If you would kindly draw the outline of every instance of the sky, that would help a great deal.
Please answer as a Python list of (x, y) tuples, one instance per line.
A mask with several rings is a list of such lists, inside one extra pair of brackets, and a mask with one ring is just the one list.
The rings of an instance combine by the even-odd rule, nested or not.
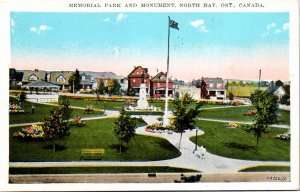
[(178, 23), (179, 30), (170, 28), (170, 77), (190, 81), (204, 77), (220, 77), (227, 79), (257, 80), (260, 68), (262, 72), (262, 80), (289, 80), (289, 13), (224, 13), (220, 12), (170, 13), (150, 13), (142, 12), (106, 13), (34, 12), (11, 12), (10, 32), (11, 38), (11, 62), (10, 66), (20, 70), (29, 69), (75, 71), (76, 67), (79, 71), (110, 71), (120, 75), (126, 76), (133, 70), (134, 66), (142, 66), (149, 69), (150, 76), (154, 76), (157, 71), (166, 71), (168, 44), (168, 16)]

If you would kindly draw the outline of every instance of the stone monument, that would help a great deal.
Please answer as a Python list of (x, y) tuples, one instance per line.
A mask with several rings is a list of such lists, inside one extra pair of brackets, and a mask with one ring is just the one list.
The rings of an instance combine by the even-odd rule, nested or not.
[(148, 107), (148, 102), (146, 96), (146, 86), (144, 82), (144, 72), (142, 75), (142, 80), (139, 91), (139, 98), (137, 102), (137, 106), (136, 109), (147, 109)]

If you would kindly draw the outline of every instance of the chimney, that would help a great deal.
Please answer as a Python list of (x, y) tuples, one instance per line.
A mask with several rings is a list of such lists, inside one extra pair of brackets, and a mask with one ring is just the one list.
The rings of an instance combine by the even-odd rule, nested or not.
[(35, 72), (38, 72), (40, 70), (36, 69), (35, 68)]

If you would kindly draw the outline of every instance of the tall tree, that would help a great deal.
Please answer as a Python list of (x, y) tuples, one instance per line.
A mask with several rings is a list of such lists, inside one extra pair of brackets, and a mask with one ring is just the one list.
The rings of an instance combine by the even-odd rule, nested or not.
[(52, 141), (52, 148), (53, 146), (52, 152), (54, 156), (54, 154), (56, 150), (56, 143), (57, 141), (67, 137), (70, 135), (69, 126), (69, 125), (68, 121), (63, 119), (62, 110), (58, 109), (54, 109), (50, 111), (50, 115), (47, 117), (46, 117), (44, 122), (42, 126), (45, 135), (45, 139), (48, 140)]
[(284, 84), (281, 80), (277, 80), (275, 83), (275, 86), (284, 86)]
[(104, 94), (105, 88), (105, 87), (104, 83), (102, 79), (99, 79), (97, 83), (97, 87), (96, 92), (99, 94)]
[(70, 107), (70, 103), (68, 97), (64, 96), (60, 96), (59, 99), (59, 103), (60, 107), (59, 109), (61, 112), (63, 120), (69, 120), (72, 115), (72, 109)]
[(124, 109), (123, 109), (118, 119), (116, 120), (114, 129), (114, 133), (117, 137), (120, 143), (120, 149), (119, 147), (120, 153), (121, 154), (122, 152), (122, 147), (123, 143), (127, 143), (134, 137), (135, 133), (136, 123), (135, 119), (130, 116), (130, 115), (126, 113)]
[(73, 90), (73, 84), (74, 86), (74, 91), (79, 91), (80, 89), (80, 80), (81, 78), (78, 70), (77, 68), (75, 72), (69, 79), (69, 81), (68, 81), (71, 86), (72, 92)]
[(114, 94), (119, 92), (121, 86), (117, 79), (109, 79), (107, 83), (107, 89), (110, 94)]
[(174, 106), (174, 110), (173, 111), (174, 117), (172, 121), (172, 126), (174, 127), (174, 131), (178, 133), (180, 133), (179, 150), (180, 150), (182, 135), (185, 131), (185, 130), (189, 130), (194, 129), (196, 120), (196, 116), (200, 113), (200, 108), (202, 104), (200, 103), (196, 103), (198, 104), (194, 107), (196, 108), (188, 108), (186, 102), (185, 104), (182, 98), (181, 99), (175, 98), (173, 101)]
[(20, 107), (24, 108), (24, 102), (26, 99), (26, 93), (22, 91), (21, 91), (18, 98), (21, 105)]
[(257, 112), (255, 116), (255, 123), (247, 128), (246, 130), (249, 132), (253, 132), (256, 137), (256, 145), (258, 151), (259, 138), (260, 139), (263, 133), (268, 131), (268, 125), (272, 124), (277, 122), (277, 112), (276, 114), (277, 108), (277, 100), (278, 100), (277, 96), (271, 94), (266, 91), (258, 90), (255, 91), (255, 92), (251, 94), (250, 99), (252, 103), (256, 109)]

